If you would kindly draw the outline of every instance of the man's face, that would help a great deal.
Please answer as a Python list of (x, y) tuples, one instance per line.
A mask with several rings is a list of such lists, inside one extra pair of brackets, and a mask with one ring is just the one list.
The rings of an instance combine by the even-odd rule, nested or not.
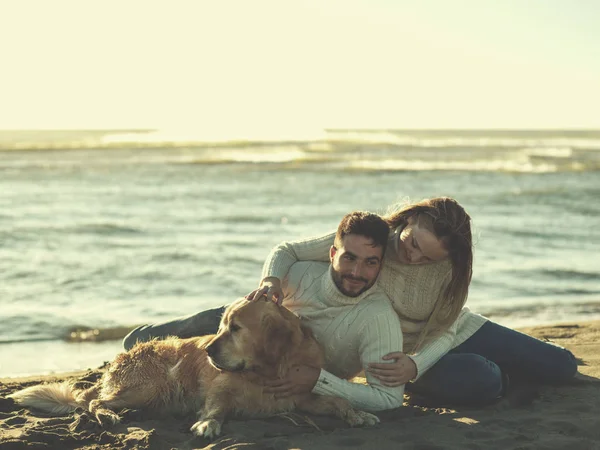
[(351, 297), (355, 297), (372, 287), (376, 280), (380, 270), (383, 256), (383, 247), (379, 246), (373, 246), (373, 241), (365, 236), (353, 234), (348, 234), (343, 238), (341, 248), (336, 248), (332, 246), (330, 250), (330, 258), (333, 268), (332, 273), (334, 281), (338, 289), (345, 295)]

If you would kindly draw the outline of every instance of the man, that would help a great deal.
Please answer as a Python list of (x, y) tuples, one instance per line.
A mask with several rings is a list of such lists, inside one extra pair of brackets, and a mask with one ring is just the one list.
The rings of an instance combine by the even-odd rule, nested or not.
[[(319, 262), (296, 262), (282, 282), (283, 305), (298, 315), (312, 330), (317, 340), (325, 349), (326, 363), (325, 368), (320, 370), (310, 367), (299, 367), (284, 380), (274, 382), (267, 391), (281, 395), (310, 391), (317, 394), (330, 395), (346, 398), (356, 408), (369, 411), (377, 411), (402, 406), (404, 387), (385, 387), (366, 370), (370, 362), (385, 362), (381, 357), (402, 347), (402, 335), (399, 319), (387, 297), (374, 285), (380, 270), (389, 232), (387, 224), (378, 215), (360, 212), (354, 212), (345, 216), (339, 225), (334, 243), (330, 250), (330, 264)], [(346, 381), (363, 371), (367, 374), (367, 385)]]
[[(297, 262), (290, 269), (282, 284), (283, 305), (298, 315), (313, 332), (325, 351), (326, 364), (324, 370), (306, 366), (297, 367), (286, 379), (278, 380), (267, 387), (267, 391), (283, 396), (304, 391), (346, 398), (355, 408), (368, 411), (378, 411), (402, 406), (404, 386), (391, 387), (385, 386), (367, 370), (368, 364), (376, 362), (385, 363), (383, 356), (402, 347), (402, 334), (399, 320), (388, 299), (375, 284), (382, 263), (390, 228), (379, 215), (355, 211), (345, 216), (339, 224), (334, 243), (330, 251), (330, 263), (318, 262)], [(185, 337), (216, 332), (223, 308), (219, 308), (161, 325), (140, 327), (125, 338), (124, 345), (128, 350), (135, 341), (170, 335)], [(364, 370), (369, 384), (354, 383), (347, 381)], [(259, 296), (270, 287), (268, 283), (252, 294)]]

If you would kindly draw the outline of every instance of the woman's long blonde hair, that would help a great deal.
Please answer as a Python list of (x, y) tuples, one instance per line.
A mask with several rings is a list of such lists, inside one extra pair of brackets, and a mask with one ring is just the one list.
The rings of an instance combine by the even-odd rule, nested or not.
[(447, 251), (452, 267), (452, 273), (450, 281), (438, 298), (435, 306), (425, 327), (421, 333), (416, 346), (417, 349), (424, 341), (429, 333), (437, 333), (445, 331), (457, 318), (467, 299), (469, 287), (471, 281), (473, 257), (472, 246), (471, 219), (464, 209), (456, 200), (446, 197), (436, 197), (407, 205), (388, 214), (384, 218), (391, 228), (404, 227), (410, 217), (414, 217), (419, 225), (431, 232), (441, 241)]

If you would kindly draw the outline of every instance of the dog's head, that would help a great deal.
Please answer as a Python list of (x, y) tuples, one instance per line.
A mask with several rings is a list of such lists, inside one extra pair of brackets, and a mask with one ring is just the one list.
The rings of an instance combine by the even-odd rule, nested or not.
[(223, 371), (247, 371), (251, 370), (263, 373), (274, 372), (279, 372), (282, 365), (287, 363), (287, 357), (300, 344), (304, 336), (299, 319), (287, 309), (264, 298), (253, 302), (241, 298), (227, 308), (221, 321), (218, 333), (207, 345), (205, 349), (213, 366)]

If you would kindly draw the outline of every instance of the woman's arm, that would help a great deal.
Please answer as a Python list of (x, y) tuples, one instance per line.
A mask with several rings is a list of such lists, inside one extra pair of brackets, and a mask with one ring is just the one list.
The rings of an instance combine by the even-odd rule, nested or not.
[(288, 242), (283, 242), (272, 249), (263, 266), (262, 277), (258, 288), (246, 295), (247, 300), (253, 301), (265, 296), (280, 305), (283, 299), (284, 295), (281, 282), (288, 273), (292, 265), (299, 261), (318, 261), (329, 262), (329, 253), (334, 241), (336, 232), (319, 237), (314, 237), (303, 240)]
[(458, 322), (461, 312), (458, 315), (450, 325), (443, 326), (438, 324), (436, 319), (442, 317), (448, 317), (450, 314), (450, 306), (444, 303), (443, 294), (451, 280), (452, 272), (450, 269), (444, 277), (440, 288), (439, 297), (437, 303), (443, 305), (438, 309), (437, 305), (434, 309), (428, 323), (425, 325), (425, 329), (435, 333), (430, 339), (426, 340), (425, 344), (420, 346), (410, 357), (415, 364), (418, 372), (412, 381), (416, 381), (448, 352), (452, 349), (457, 334)]
[(384, 360), (389, 362), (385, 364), (375, 363), (370, 364), (368, 372), (372, 374), (386, 386), (397, 386), (411, 381), (415, 381), (419, 378), (450, 350), (455, 339), (457, 321), (447, 331), (434, 339), (426, 345), (418, 352), (409, 356), (402, 352), (398, 351), (392, 352), (384, 356)]
[(416, 381), (429, 369), (436, 363), (447, 353), (452, 349), (452, 345), (456, 338), (458, 323), (458, 318), (445, 332), (433, 339), (415, 353), (409, 356), (415, 363), (417, 368), (417, 376), (411, 381)]
[[(407, 355), (398, 350), (386, 356), (386, 360), (393, 360), (392, 364), (388, 365), (375, 364), (371, 365), (370, 369), (375, 376), (381, 379), (384, 384), (391, 386), (405, 383), (409, 381), (416, 381), (444, 356), (449, 351), (453, 348), (456, 337), (458, 326), (458, 316), (450, 325), (439, 331), (429, 339), (413, 354)], [(443, 307), (434, 315), (438, 317), (442, 314), (442, 317), (447, 316), (449, 312), (447, 307)], [(451, 272), (445, 277), (441, 289), (442, 293), (449, 281)], [(433, 317), (428, 320), (434, 320)]]
[(301, 240), (288, 242), (283, 242), (272, 249), (263, 266), (262, 275), (262, 279), (273, 277), (282, 280), (288, 272), (291, 266), (298, 261), (321, 261), (328, 262), (330, 249), (334, 242), (335, 236), (335, 232), (322, 236), (309, 238), (305, 240)]

